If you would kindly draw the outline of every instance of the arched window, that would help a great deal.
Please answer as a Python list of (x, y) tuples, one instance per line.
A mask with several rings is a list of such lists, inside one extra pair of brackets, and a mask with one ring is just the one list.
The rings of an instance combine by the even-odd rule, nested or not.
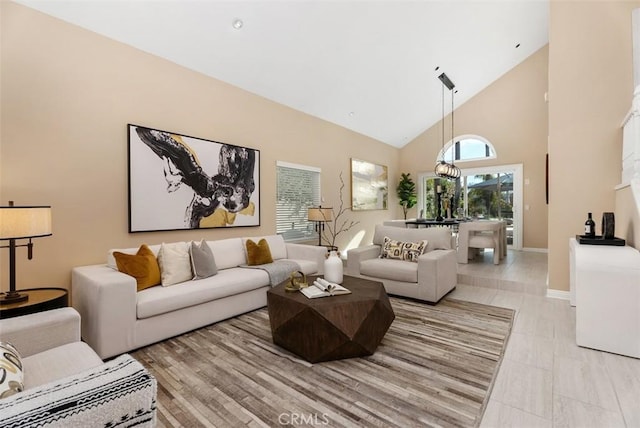
[[(443, 151), (445, 161), (450, 162), (453, 158), (455, 162), (462, 162), (496, 158), (496, 152), (492, 144), (484, 138), (476, 135), (463, 135), (455, 138), (455, 144), (450, 140), (439, 153), (437, 160), (443, 159)], [(453, 152), (454, 157), (451, 156)]]

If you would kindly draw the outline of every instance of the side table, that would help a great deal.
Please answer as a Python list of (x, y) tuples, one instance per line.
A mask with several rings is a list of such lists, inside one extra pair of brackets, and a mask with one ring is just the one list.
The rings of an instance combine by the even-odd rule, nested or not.
[[(640, 358), (640, 252), (631, 246), (614, 246), (575, 244), (572, 250), (573, 254), (572, 273), (575, 293), (576, 313), (576, 345), (637, 358)], [(572, 237), (572, 243), (576, 241)]]
[(20, 302), (0, 305), (0, 317), (1, 319), (19, 316), (37, 312), (60, 308), (68, 306), (68, 290), (61, 288), (35, 288), (31, 289), (17, 290), (22, 294), (28, 294), (28, 300)]

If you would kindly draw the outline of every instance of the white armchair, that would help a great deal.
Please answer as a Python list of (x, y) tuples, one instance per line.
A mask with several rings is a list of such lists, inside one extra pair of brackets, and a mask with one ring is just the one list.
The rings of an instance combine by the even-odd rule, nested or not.
[[(348, 251), (347, 260), (347, 274), (352, 276), (381, 281), (388, 293), (436, 303), (457, 285), (457, 273), (456, 252), (452, 247), (452, 231), (448, 228), (437, 227), (433, 228), (411, 229), (380, 225), (376, 225), (373, 241), (373, 245), (356, 248)], [(397, 241), (407, 242), (428, 241), (425, 253), (419, 256), (417, 262), (379, 258), (385, 236)]]
[(24, 391), (0, 400), (0, 425), (15, 427), (40, 426), (56, 427), (85, 426), (107, 426), (114, 423), (125, 423), (138, 426), (154, 426), (156, 418), (156, 381), (140, 363), (127, 354), (105, 363), (98, 356), (86, 343), (80, 341), (80, 315), (72, 308), (67, 307), (18, 317), (0, 320), (0, 341), (11, 343), (21, 355), (24, 378)]

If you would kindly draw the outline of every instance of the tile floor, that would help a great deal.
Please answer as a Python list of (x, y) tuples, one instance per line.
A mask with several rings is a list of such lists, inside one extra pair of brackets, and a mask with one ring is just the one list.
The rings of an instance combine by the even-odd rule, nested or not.
[(507, 258), (499, 265), (492, 265), (490, 251), (466, 265), (459, 265), (459, 284), (450, 297), (516, 309), (516, 317), (505, 355), (487, 408), (480, 428), (497, 427), (591, 427), (598, 428), (621, 427), (640, 427), (640, 359), (636, 359), (579, 347), (575, 343), (575, 307), (571, 307), (568, 300), (546, 298), (547, 255), (543, 253), (509, 251)]

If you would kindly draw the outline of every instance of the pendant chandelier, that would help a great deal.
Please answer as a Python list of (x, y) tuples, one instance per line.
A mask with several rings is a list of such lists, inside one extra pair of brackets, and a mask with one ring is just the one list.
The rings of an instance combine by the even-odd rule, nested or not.
[[(461, 172), (459, 168), (455, 166), (454, 161), (455, 154), (454, 131), (454, 90), (455, 86), (445, 73), (438, 75), (438, 79), (443, 83), (442, 90), (442, 159), (436, 163), (434, 173), (439, 177), (451, 180), (456, 180), (461, 176)], [(445, 92), (444, 90), (445, 86), (451, 91), (451, 126), (452, 156), (451, 163), (446, 162), (444, 158), (445, 156), (444, 146), (445, 134)]]

